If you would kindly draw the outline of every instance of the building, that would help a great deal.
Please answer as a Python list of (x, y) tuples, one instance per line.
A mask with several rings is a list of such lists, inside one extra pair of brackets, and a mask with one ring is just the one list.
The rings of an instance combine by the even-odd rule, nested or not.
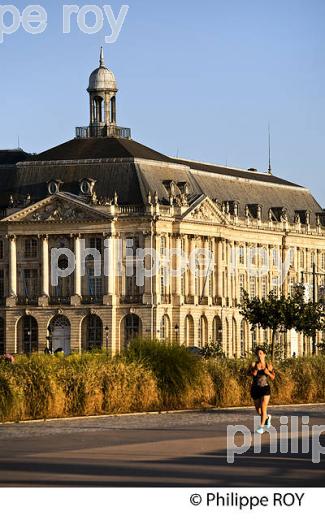
[[(19, 150), (0, 150), (0, 352), (41, 352), (50, 343), (54, 349), (60, 347), (67, 353), (107, 345), (114, 354), (126, 346), (130, 338), (136, 335), (172, 339), (190, 346), (220, 341), (228, 356), (239, 356), (256, 344), (268, 340), (268, 331), (251, 332), (248, 325), (241, 317), (239, 305), (243, 288), (251, 295), (265, 296), (272, 289), (287, 295), (298, 282), (311, 283), (310, 272), (314, 262), (319, 273), (325, 269), (325, 213), (307, 189), (268, 173), (202, 163), (166, 156), (131, 139), (131, 130), (117, 126), (116, 94), (118, 90), (114, 75), (106, 66), (101, 51), (100, 66), (91, 75), (89, 80), (90, 126), (76, 129), (76, 138), (35, 156)], [(136, 262), (136, 249), (153, 248), (163, 255), (170, 248), (189, 255), (198, 247), (213, 254), (212, 265), (202, 276), (202, 265), (197, 260), (196, 271), (187, 265), (180, 276), (169, 276), (168, 270), (180, 267), (181, 254), (176, 254), (139, 288), (134, 274), (128, 276), (127, 267)], [(51, 282), (51, 259), (54, 248), (65, 248), (74, 252), (76, 264), (73, 274), (60, 279), (56, 287)], [(310, 351), (310, 340), (291, 332), (286, 341), (287, 349), (302, 354)], [(89, 255), (85, 262), (85, 273), (81, 267), (81, 243), (85, 239), (85, 245), (102, 253), (107, 243), (114, 253), (99, 260)], [(121, 271), (113, 276), (96, 275), (96, 265), (108, 263), (110, 271), (115, 269), (118, 243), (122, 252)], [(58, 259), (58, 269), (66, 269), (69, 261), (62, 253)], [(287, 266), (288, 276), (281, 277), (282, 263)], [(150, 268), (150, 256), (143, 261)]]

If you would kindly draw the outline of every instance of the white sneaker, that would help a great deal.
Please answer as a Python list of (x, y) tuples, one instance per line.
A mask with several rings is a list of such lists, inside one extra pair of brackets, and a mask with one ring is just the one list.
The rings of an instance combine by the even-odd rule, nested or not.
[(265, 426), (268, 430), (269, 427), (270, 429), (271, 423), (272, 416), (270, 415), (268, 415), (265, 425)]
[(263, 427), (259, 427), (258, 429), (257, 427), (256, 433), (261, 434), (265, 433), (264, 432), (264, 428)]

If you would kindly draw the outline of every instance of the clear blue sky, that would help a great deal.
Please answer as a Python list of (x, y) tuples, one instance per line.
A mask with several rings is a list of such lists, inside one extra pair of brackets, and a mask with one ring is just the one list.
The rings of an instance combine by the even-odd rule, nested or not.
[[(86, 91), (89, 73), (97, 66), (100, 45), (104, 45), (107, 65), (114, 71), (119, 84), (118, 105), (118, 122), (123, 126), (130, 126), (135, 139), (164, 153), (220, 164), (267, 169), (267, 125), (270, 120), (272, 135), (272, 164), (274, 173), (310, 188), (321, 204), (325, 206), (324, 122), (325, 118), (325, 0), (206, 0), (201, 2), (189, 0), (123, 0), (131, 6), (116, 44), (104, 44), (104, 38), (110, 31), (107, 21), (102, 32), (94, 35), (84, 35), (73, 22), (71, 35), (62, 35), (62, 7), (64, 3), (83, 5), (96, 2), (37, 0), (48, 11), (48, 28), (42, 35), (32, 36), (21, 29), (0, 44), (0, 148), (16, 147), (18, 133), (23, 148), (34, 153), (74, 137), (74, 126), (88, 124), (88, 100)], [(97, 1), (98, 6), (111, 4), (116, 14), (123, 2)], [(29, 2), (13, 0), (21, 11)]]

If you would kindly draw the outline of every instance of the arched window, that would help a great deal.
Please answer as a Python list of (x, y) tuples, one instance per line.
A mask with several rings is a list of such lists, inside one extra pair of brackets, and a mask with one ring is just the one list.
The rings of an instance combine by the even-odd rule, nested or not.
[(220, 344), (222, 347), (222, 324), (221, 320), (219, 316), (215, 316), (213, 320), (213, 342), (216, 344)]
[(226, 343), (226, 348), (227, 356), (231, 355), (230, 354), (230, 336), (229, 323), (227, 317), (225, 320), (225, 325)]
[(94, 115), (95, 123), (102, 123), (103, 121), (103, 104), (104, 106), (103, 100), (100, 96), (96, 96), (94, 99)]
[(160, 339), (164, 341), (168, 341), (170, 338), (170, 320), (168, 315), (163, 315), (161, 319), (160, 328)]
[(103, 345), (103, 325), (102, 321), (100, 317), (94, 314), (90, 314), (85, 318), (86, 332), (85, 330), (86, 344), (86, 350), (90, 350), (94, 348), (101, 348)]
[(33, 316), (27, 315), (22, 317), (19, 321), (18, 326), (18, 353), (31, 354), (38, 351), (38, 325), (36, 320)]
[(199, 320), (198, 329), (198, 346), (201, 347), (207, 345), (208, 341), (208, 322), (206, 316), (202, 315)]
[(140, 318), (135, 314), (131, 313), (127, 315), (126, 315), (124, 319), (122, 320), (122, 324), (123, 330), (121, 331), (124, 336), (124, 345), (127, 346), (130, 341), (135, 338), (141, 335), (141, 331), (142, 325)]
[(237, 355), (237, 324), (235, 318), (233, 318), (232, 323), (232, 354), (233, 356)]
[(185, 345), (188, 347), (194, 346), (194, 321), (192, 316), (188, 314), (185, 318)]
[(110, 116), (110, 122), (114, 124), (116, 123), (116, 98), (114, 95), (111, 99)]
[(48, 328), (51, 340), (51, 346), (54, 353), (57, 349), (61, 349), (66, 354), (70, 354), (71, 347), (70, 346), (70, 341), (71, 329), (69, 320), (64, 315), (58, 314), (52, 319)]

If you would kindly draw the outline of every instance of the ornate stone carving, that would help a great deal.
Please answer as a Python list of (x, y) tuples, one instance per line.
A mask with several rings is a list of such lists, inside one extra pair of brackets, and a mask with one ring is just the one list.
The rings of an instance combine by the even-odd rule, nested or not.
[(91, 211), (92, 210), (87, 211), (87, 208), (81, 208), (76, 205), (72, 204), (67, 201), (54, 201), (26, 216), (23, 220), (28, 222), (29, 221), (33, 222), (37, 221), (42, 222), (64, 222), (87, 221), (95, 221), (100, 219), (100, 216), (96, 217)]
[(202, 221), (215, 222), (224, 220), (221, 217), (222, 214), (216, 209), (218, 208), (213, 208), (211, 204), (206, 203), (202, 203), (201, 205), (196, 208), (191, 212), (190, 216), (193, 220)]

